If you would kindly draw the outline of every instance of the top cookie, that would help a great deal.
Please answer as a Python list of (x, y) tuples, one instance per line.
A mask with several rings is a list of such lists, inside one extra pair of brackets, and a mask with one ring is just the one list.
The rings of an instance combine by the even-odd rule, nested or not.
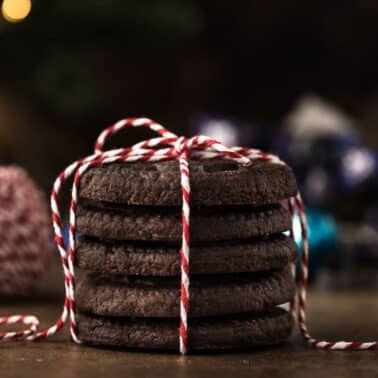
[[(256, 160), (250, 167), (244, 167), (231, 160), (219, 159), (212, 160), (190, 161), (191, 206), (243, 205), (247, 204), (258, 206), (274, 204), (295, 195), (297, 191), (297, 186), (294, 174), (291, 169), (281, 165)], [(169, 206), (179, 206), (182, 202), (180, 184), (180, 173), (177, 161), (157, 162), (117, 163), (92, 168), (82, 175), (79, 192), (80, 197), (95, 200), (134, 205)]]

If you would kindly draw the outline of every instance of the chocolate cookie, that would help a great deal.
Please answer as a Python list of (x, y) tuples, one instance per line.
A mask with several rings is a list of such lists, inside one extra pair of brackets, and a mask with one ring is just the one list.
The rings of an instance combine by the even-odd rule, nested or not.
[[(231, 317), (227, 317), (204, 319), (190, 319), (188, 333), (189, 351), (213, 351), (237, 349), (238, 350), (251, 348), (259, 346), (276, 344), (284, 341), (290, 336), (293, 326), (292, 316), (287, 312), (279, 308), (274, 308), (262, 314), (244, 314)], [(80, 340), (88, 344), (115, 347), (173, 350), (179, 350), (178, 325), (177, 321), (166, 319), (141, 319), (119, 318), (107, 318), (80, 313), (78, 317), (78, 332)]]
[[(76, 251), (76, 265), (80, 268), (101, 274), (120, 275), (163, 276), (176, 276), (180, 274), (180, 246), (176, 246), (165, 243), (122, 242), (116, 243), (87, 238), (80, 238)], [(192, 274), (218, 274), (252, 272), (282, 268), (295, 259), (297, 251), (296, 245), (292, 239), (282, 235), (278, 235), (263, 240), (207, 243), (191, 247), (190, 268)]]
[[(256, 161), (249, 167), (244, 167), (231, 160), (216, 159), (204, 161), (190, 161), (191, 202), (192, 206), (237, 205), (253, 205), (258, 206), (277, 203), (292, 196), (297, 193), (297, 185), (292, 169), (268, 162)], [(79, 194), (82, 198), (133, 205), (174, 206), (180, 206), (182, 202), (180, 186), (180, 175), (177, 161), (168, 161), (164, 162), (120, 163), (95, 167), (87, 171), (81, 179)]]
[[(216, 276), (200, 276), (192, 277), (190, 289), (190, 296), (189, 317), (199, 317), (232, 314), (247, 312), (260, 312), (270, 307), (290, 301), (294, 295), (295, 285), (289, 267), (282, 270), (247, 274)], [(143, 278), (113, 279), (109, 277), (102, 278), (86, 275), (78, 283), (76, 290), (76, 306), (81, 311), (106, 316), (139, 317), (179, 317), (180, 289), (179, 278)]]
[[(180, 208), (161, 208), (130, 206), (108, 207), (95, 202), (90, 204), (81, 202), (78, 207), (77, 220), (77, 229), (80, 234), (104, 239), (127, 240), (160, 241), (180, 241), (182, 237), (181, 212)], [(291, 225), (291, 217), (288, 210), (279, 205), (254, 209), (248, 206), (203, 208), (199, 211), (192, 210), (190, 229), (192, 242), (205, 241), (234, 240), (271, 235), (290, 229)]]

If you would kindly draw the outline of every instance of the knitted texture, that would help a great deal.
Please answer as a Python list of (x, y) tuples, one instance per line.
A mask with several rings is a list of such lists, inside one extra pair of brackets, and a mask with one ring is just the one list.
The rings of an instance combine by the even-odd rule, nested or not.
[(0, 295), (26, 294), (34, 289), (47, 267), (48, 261), (52, 254), (52, 237), (49, 217), (46, 204), (41, 191), (23, 169), (16, 166), (0, 167)]

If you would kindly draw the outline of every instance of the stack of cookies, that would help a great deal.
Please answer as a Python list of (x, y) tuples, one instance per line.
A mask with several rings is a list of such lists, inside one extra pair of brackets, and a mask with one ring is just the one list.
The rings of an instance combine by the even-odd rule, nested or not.
[[(191, 235), (190, 264), (191, 279), (188, 326), (188, 347), (190, 351), (243, 349), (282, 342), (289, 337), (294, 323), (290, 313), (278, 306), (293, 299), (295, 284), (289, 268), (297, 253), (295, 242), (283, 233), (291, 228), (290, 212), (282, 205), (282, 201), (296, 194), (297, 188), (293, 172), (284, 166), (266, 162), (256, 162), (250, 167), (242, 167), (232, 160), (190, 161), (191, 203), (190, 231)], [(88, 344), (118, 347), (171, 350), (179, 350), (180, 280), (181, 208), (180, 172), (177, 161), (158, 162), (118, 163), (91, 168), (83, 175), (80, 184), (77, 220), (78, 242), (76, 253), (76, 264), (80, 271), (76, 291), (79, 339)]]

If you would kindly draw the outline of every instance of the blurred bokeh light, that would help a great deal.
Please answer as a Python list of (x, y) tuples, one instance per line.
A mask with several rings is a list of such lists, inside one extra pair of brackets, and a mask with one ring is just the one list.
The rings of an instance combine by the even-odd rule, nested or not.
[(1, 7), (2, 14), (5, 20), (12, 23), (19, 22), (23, 20), (28, 16), (31, 11), (32, 5), (31, 0), (3, 0)]

